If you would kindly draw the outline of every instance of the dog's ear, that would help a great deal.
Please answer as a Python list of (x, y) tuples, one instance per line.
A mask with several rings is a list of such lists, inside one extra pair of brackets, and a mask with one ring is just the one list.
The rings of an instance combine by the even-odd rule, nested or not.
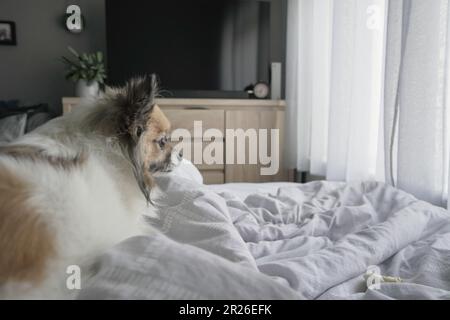
[(120, 99), (122, 131), (125, 131), (130, 134), (133, 139), (138, 139), (142, 132), (146, 130), (146, 123), (147, 123), (154, 106), (154, 100), (158, 93), (158, 82), (156, 74), (152, 74), (147, 76), (133, 78), (127, 82), (125, 86), (123, 87), (120, 95)]

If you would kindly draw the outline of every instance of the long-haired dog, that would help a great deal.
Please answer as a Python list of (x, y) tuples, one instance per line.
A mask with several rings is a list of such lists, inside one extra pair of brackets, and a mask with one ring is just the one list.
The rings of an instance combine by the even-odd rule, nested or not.
[(155, 75), (130, 80), (124, 87), (110, 89), (93, 104), (78, 108), (68, 115), (55, 119), (13, 143), (0, 147), (0, 298), (72, 298), (77, 292), (66, 287), (67, 267), (75, 264), (81, 268), (83, 278), (89, 271), (89, 266), (95, 257), (122, 240), (134, 235), (141, 234), (147, 226), (142, 220), (144, 215), (149, 213), (150, 191), (153, 185), (152, 174), (162, 171), (168, 171), (180, 160), (168, 140), (170, 123), (158, 106), (154, 104), (157, 87)]

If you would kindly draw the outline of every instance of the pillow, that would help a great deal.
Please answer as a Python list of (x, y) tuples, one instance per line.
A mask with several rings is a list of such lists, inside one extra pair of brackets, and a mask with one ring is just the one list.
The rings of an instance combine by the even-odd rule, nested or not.
[(13, 141), (18, 138), (24, 135), (26, 126), (27, 118), (27, 113), (18, 113), (20, 114), (15, 114), (0, 118), (0, 143), (7, 143)]
[(40, 104), (28, 106), (19, 106), (17, 101), (0, 101), (0, 119), (19, 114), (27, 114), (27, 122), (25, 130), (25, 134), (31, 131), (53, 118), (53, 115), (49, 112), (49, 108), (47, 104)]
[(53, 115), (49, 112), (49, 108), (47, 104), (41, 104), (43, 103), (31, 106), (23, 106), (19, 109), (26, 111), (27, 115), (27, 123), (25, 133), (31, 132), (38, 127), (42, 125), (53, 118)]
[(181, 177), (186, 179), (191, 180), (200, 184), (203, 184), (203, 178), (199, 170), (194, 166), (192, 162), (188, 160), (183, 158), (181, 162), (173, 171), (169, 173), (169, 175)]
[(38, 113), (28, 114), (28, 119), (25, 132), (27, 133), (32, 131), (38, 127), (42, 125), (51, 119), (52, 119), (52, 116), (47, 112), (36, 112)]

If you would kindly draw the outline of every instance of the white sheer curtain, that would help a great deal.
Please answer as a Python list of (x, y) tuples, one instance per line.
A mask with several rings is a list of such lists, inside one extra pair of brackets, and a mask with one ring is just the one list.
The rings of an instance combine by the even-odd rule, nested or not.
[(448, 44), (450, 43), (449, 0), (288, 0), (287, 99), (288, 107), (287, 118), (290, 167), (324, 176), (328, 179), (341, 181), (375, 179), (396, 185), (420, 198), (439, 205), (444, 205), (448, 197), (449, 163), (449, 115), (450, 69)]
[(378, 143), (383, 132), (380, 122), (382, 101), (385, 21), (385, 0), (290, 0), (288, 4), (287, 92), (288, 110), (288, 123), (290, 135), (290, 145), (296, 146), (289, 156), (291, 166), (303, 171), (309, 171), (313, 174), (326, 176), (329, 180), (348, 180), (378, 178), (384, 177), (383, 166), (383, 150)]

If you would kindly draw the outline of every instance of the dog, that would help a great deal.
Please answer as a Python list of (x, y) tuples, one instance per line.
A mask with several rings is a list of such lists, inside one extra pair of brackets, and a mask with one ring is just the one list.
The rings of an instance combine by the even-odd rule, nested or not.
[(170, 123), (154, 100), (158, 92), (158, 83), (155, 75), (131, 79), (121, 88), (108, 88), (104, 94), (93, 102), (77, 108), (71, 113), (55, 119), (16, 141), (0, 148), (0, 299), (67, 299), (75, 297), (77, 290), (69, 290), (66, 284), (69, 266), (79, 266), (82, 273), (81, 280), (89, 276), (91, 264), (97, 256), (124, 239), (153, 231), (143, 218), (153, 212), (150, 193), (154, 185), (154, 174), (171, 170), (180, 162), (181, 157), (169, 141)]

